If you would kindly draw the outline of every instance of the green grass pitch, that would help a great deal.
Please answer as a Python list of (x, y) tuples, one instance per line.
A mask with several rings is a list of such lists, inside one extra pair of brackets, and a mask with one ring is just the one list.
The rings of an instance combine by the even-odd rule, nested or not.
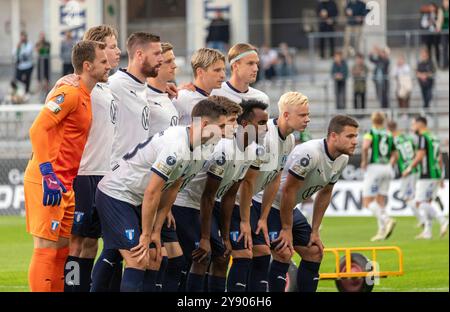
[[(382, 246), (398, 246), (402, 249), (404, 256), (404, 275), (399, 277), (391, 277), (380, 279), (378, 284), (374, 287), (374, 291), (395, 292), (399, 291), (403, 292), (407, 291), (420, 292), (434, 291), (449, 292), (449, 243), (448, 234), (444, 239), (439, 238), (439, 230), (438, 225), (434, 225), (434, 238), (430, 241), (417, 241), (412, 238), (420, 231), (415, 226), (416, 222), (414, 218), (410, 217), (397, 218), (397, 227), (389, 240), (382, 242), (372, 243), (368, 241), (375, 231), (376, 223), (375, 218), (353, 217), (337, 217), (331, 218), (325, 217), (321, 233), (322, 239), (326, 247), (359, 247)], [(25, 220), (21, 217), (11, 217), (0, 217), (0, 292), (21, 292), (28, 291), (27, 272), (33, 246), (31, 236), (25, 232)], [(394, 270), (396, 266), (396, 257), (394, 253), (388, 253), (379, 255), (380, 270)], [(334, 272), (333, 258), (327, 253), (321, 268), (321, 272)], [(319, 291), (336, 291), (334, 281), (320, 281), (319, 286)], [(298, 257), (294, 260), (298, 263)], [(366, 254), (369, 258), (371, 254)]]

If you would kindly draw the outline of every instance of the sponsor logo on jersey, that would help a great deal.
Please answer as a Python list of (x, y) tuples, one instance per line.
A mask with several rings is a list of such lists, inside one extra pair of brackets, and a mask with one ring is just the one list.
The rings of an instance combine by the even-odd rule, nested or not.
[(169, 176), (172, 171), (172, 168), (168, 166), (163, 162), (161, 161), (162, 162), (158, 162), (155, 167), (159, 170), (158, 171), (167, 176)]
[(307, 171), (307, 168), (300, 166), (302, 165), (296, 164), (292, 167), (292, 169), (291, 170), (298, 175), (302, 177), (304, 177)]
[(224, 172), (224, 168), (215, 164), (212, 164), (209, 169), (209, 173), (210, 172), (215, 175), (221, 177), (223, 176)]
[(56, 220), (52, 220), (51, 225), (51, 229), (52, 231), (56, 231), (60, 223), (60, 222)]
[(129, 229), (125, 230), (125, 236), (129, 241), (133, 241), (135, 236), (135, 230), (133, 229)]
[(82, 223), (83, 217), (84, 217), (84, 213), (82, 212), (76, 211), (75, 213), (74, 222), (79, 224)]

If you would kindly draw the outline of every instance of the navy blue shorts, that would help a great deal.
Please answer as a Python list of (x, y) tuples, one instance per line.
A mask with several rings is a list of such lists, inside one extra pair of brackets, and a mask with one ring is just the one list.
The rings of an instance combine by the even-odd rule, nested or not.
[[(172, 208), (172, 213), (176, 222), (176, 231), (179, 242), (185, 257), (188, 261), (192, 261), (192, 252), (197, 248), (198, 248), (201, 236), (200, 211), (196, 209), (174, 205)], [(212, 257), (222, 256), (224, 251), (224, 246), (220, 233), (216, 216), (219, 210), (214, 209), (211, 222), (211, 233), (210, 237)]]
[(129, 250), (137, 245), (138, 245), (141, 232), (141, 206), (136, 206), (113, 198), (105, 194), (99, 190), (97, 190), (96, 195), (97, 210), (100, 219), (104, 244), (104, 249), (120, 249)]
[(71, 233), (78, 236), (98, 239), (101, 235), (101, 226), (97, 211), (95, 197), (97, 186), (99, 182), (104, 176), (79, 176), (74, 179), (73, 186), (75, 197), (75, 206), (73, 227)]
[[(294, 246), (307, 246), (310, 240), (312, 229), (308, 222), (306, 218), (299, 209), (293, 209), (293, 227), (292, 231), (293, 235), (293, 242)], [(268, 218), (267, 223), (269, 235), (269, 238), (271, 242), (277, 238), (279, 233), (281, 229), (281, 225), (280, 210), (273, 208), (271, 208)], [(252, 203), (256, 213), (261, 213), (261, 204), (253, 200)], [(257, 240), (253, 242), (254, 245), (258, 245), (265, 244), (264, 240), (263, 238), (261, 243)]]
[(169, 243), (178, 242), (178, 237), (174, 226), (173, 225), (170, 227), (167, 226), (167, 220), (166, 220), (161, 230), (161, 239), (162, 243)]
[[(244, 243), (244, 239), (238, 242), (237, 240), (240, 234), (240, 206), (235, 204), (233, 211), (231, 220), (230, 231), (230, 239), (232, 246), (233, 250), (244, 250), (245, 248)], [(250, 224), (252, 232), (252, 240), (259, 239), (261, 240), (261, 244), (264, 244), (264, 236), (261, 232), (258, 236), (255, 233), (260, 214), (258, 215), (253, 211), (255, 210), (252, 206), (250, 209)]]

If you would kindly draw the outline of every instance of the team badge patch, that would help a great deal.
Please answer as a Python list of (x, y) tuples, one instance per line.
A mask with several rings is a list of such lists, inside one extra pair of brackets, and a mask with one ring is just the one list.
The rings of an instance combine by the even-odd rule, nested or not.
[(216, 160), (217, 165), (222, 166), (225, 164), (226, 160), (225, 154), (222, 153), (221, 157), (220, 158)]
[(171, 166), (175, 165), (176, 161), (176, 158), (172, 156), (168, 156), (170, 157), (167, 157), (166, 162), (169, 166)]
[(129, 230), (125, 230), (125, 234), (126, 238), (130, 241), (133, 241), (135, 236), (135, 230), (133, 229), (127, 229)]
[(60, 94), (62, 95), (57, 96), (55, 100), (55, 103), (59, 105), (63, 103), (65, 99), (65, 98), (64, 94)]
[(309, 165), (310, 161), (310, 159), (306, 157), (302, 158), (300, 161), (300, 165), (304, 167), (307, 167)]
[(74, 222), (78, 224), (82, 223), (83, 217), (84, 217), (84, 213), (82, 212), (75, 212)]
[(53, 220), (52, 219), (51, 225), (51, 229), (52, 231), (56, 231), (60, 223), (59, 221)]
[(306, 174), (307, 170), (306, 168), (301, 166), (302, 165), (296, 164), (292, 167), (292, 171), (302, 177)]
[(264, 147), (260, 146), (256, 149), (256, 155), (259, 157), (263, 156), (265, 154), (265, 150)]

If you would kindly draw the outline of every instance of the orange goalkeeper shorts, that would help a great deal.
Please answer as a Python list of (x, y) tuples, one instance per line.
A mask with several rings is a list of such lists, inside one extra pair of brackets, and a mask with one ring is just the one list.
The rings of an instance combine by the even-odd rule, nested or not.
[(73, 221), (75, 204), (75, 198), (73, 188), (62, 195), (60, 206), (43, 206), (43, 193), (42, 184), (24, 181), (25, 208), (26, 214), (26, 224), (27, 232), (34, 236), (57, 242), (60, 237), (66, 238), (70, 238)]

